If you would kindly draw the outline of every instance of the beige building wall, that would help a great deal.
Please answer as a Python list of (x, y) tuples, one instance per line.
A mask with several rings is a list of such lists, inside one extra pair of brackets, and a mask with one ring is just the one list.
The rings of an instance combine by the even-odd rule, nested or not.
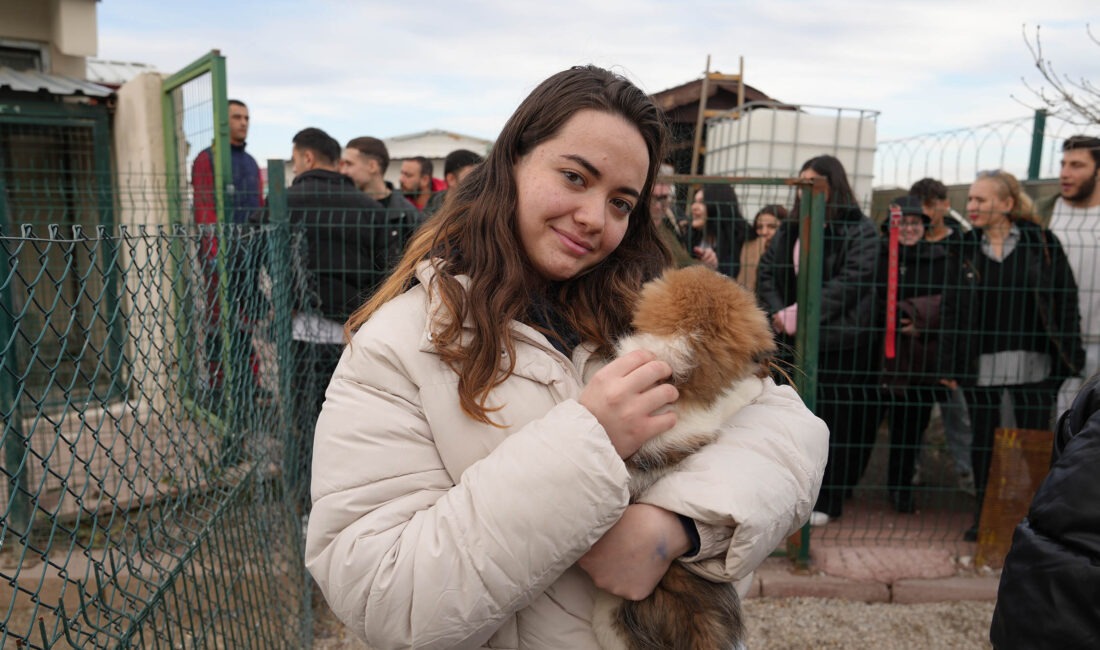
[(75, 77), (81, 79), (85, 78), (85, 58), (97, 55), (97, 0), (38, 0), (12, 1), (0, 2), (0, 38), (9, 46), (42, 46), (49, 64), (41, 72)]
[[(142, 73), (123, 85), (118, 91), (113, 133), (118, 199), (117, 221), (139, 235), (138, 227), (145, 226), (148, 238), (143, 245), (125, 248), (131, 257), (125, 261), (126, 268), (147, 269), (152, 273), (163, 273), (164, 246), (156, 246), (157, 260), (150, 259), (150, 250), (154, 248), (152, 237), (168, 232), (170, 217), (166, 179), (165, 148), (161, 102), (163, 77), (155, 73)], [(147, 351), (169, 349), (176, 336), (174, 295), (171, 282), (151, 282), (141, 272), (126, 275), (128, 285), (126, 293), (136, 303), (128, 307), (128, 312), (149, 323), (131, 323), (132, 331), (142, 331), (156, 340), (140, 342), (145, 353), (127, 352), (135, 365), (133, 377), (143, 379), (139, 391), (151, 400), (154, 412), (164, 412), (166, 393), (164, 387), (173, 383), (168, 364), (172, 355), (150, 355)]]

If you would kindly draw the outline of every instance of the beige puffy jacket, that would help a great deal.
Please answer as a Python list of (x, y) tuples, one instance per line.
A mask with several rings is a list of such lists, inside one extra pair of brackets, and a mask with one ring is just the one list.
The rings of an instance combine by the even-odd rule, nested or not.
[[(428, 298), (428, 267), (420, 267), (421, 284), (385, 305), (357, 333), (334, 373), (317, 426), (313, 461), (312, 506), (304, 560), (336, 614), (374, 649), (430, 648), (597, 649), (589, 622), (595, 586), (575, 563), (619, 518), (628, 504), (627, 471), (595, 417), (576, 401), (584, 380), (602, 365), (580, 345), (571, 361), (555, 350), (539, 332), (517, 322), (512, 325), (517, 339), (515, 373), (493, 393), (495, 427), (476, 423), (462, 413), (457, 396), (457, 376), (434, 354), (429, 325), (439, 303)], [(753, 569), (807, 519), (819, 488), (826, 459), (828, 432), (825, 424), (808, 411), (794, 391), (765, 380), (758, 398), (730, 420), (720, 440), (687, 459), (678, 470), (653, 486), (642, 501), (691, 517), (698, 523), (703, 546), (689, 566), (704, 576), (748, 585)]]

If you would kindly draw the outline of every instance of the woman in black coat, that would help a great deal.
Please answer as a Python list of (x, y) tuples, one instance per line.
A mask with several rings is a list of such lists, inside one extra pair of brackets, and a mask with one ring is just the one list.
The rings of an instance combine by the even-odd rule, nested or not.
[(740, 271), (741, 250), (748, 236), (749, 225), (742, 215), (735, 189), (730, 185), (707, 185), (696, 191), (690, 209), (690, 220), (686, 229), (692, 250), (707, 249), (713, 250), (717, 258), (717, 271), (735, 279)]
[(1071, 650), (1100, 648), (1100, 481), (1096, 478), (1100, 470), (1100, 375), (1094, 375), (1082, 388), (1072, 406), (1060, 419), (1057, 429), (1050, 472), (1035, 495), (1026, 518), (1017, 528), (1001, 574), (997, 602), (991, 625), (990, 639), (996, 649), (1015, 648)]
[[(874, 440), (880, 412), (878, 383), (881, 336), (876, 322), (875, 277), (879, 262), (881, 241), (873, 222), (857, 206), (843, 166), (834, 156), (822, 155), (805, 162), (799, 176), (804, 179), (825, 178), (828, 184), (824, 239), (819, 344), (817, 414), (830, 426), (830, 449), (823, 484), (810, 521), (814, 525), (822, 525), (842, 513), (844, 499), (863, 474)], [(758, 273), (758, 295), (769, 315), (781, 346), (793, 350), (797, 309), (798, 221), (784, 223), (763, 255)], [(800, 203), (796, 200), (793, 214), (800, 214)]]
[(968, 217), (976, 228), (962, 237), (948, 270), (949, 290), (945, 293), (942, 314), (945, 335), (941, 341), (940, 366), (947, 387), (963, 386), (969, 408), (974, 438), (971, 452), (977, 495), (975, 523), (964, 537), (976, 541), (977, 525), (989, 473), (995, 429), (1003, 425), (1000, 418), (1002, 395), (1009, 395), (1018, 428), (1049, 429), (1059, 385), (1067, 378), (1079, 374), (1085, 358), (1080, 333), (1077, 286), (1060, 243), (1051, 232), (1022, 217), (1031, 214), (1031, 203), (1011, 173), (983, 172), (971, 186), (967, 205)]
[[(946, 399), (947, 391), (938, 381), (936, 353), (941, 332), (940, 321), (941, 305), (945, 282), (948, 254), (944, 244), (926, 240), (924, 235), (931, 219), (924, 213), (921, 200), (914, 196), (905, 196), (895, 201), (902, 211), (898, 227), (896, 302), (893, 337), (894, 349), (892, 357), (884, 354), (882, 378), (885, 413), (891, 429), (887, 480), (892, 505), (897, 512), (912, 513), (916, 509), (913, 486), (916, 462), (920, 452), (923, 433), (930, 421), (933, 404)], [(880, 300), (878, 304), (885, 317), (890, 288), (888, 283), (889, 243), (889, 220), (877, 277)]]

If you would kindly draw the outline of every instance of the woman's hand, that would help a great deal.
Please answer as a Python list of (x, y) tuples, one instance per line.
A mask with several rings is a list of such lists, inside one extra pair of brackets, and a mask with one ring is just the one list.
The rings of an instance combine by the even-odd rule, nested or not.
[(620, 520), (579, 560), (579, 566), (588, 573), (597, 587), (612, 594), (628, 600), (641, 600), (650, 594), (676, 558), (690, 550), (690, 541), (676, 514), (656, 506), (645, 504), (633, 504), (628, 506)]
[(678, 399), (678, 391), (671, 385), (663, 382), (671, 376), (672, 368), (665, 362), (657, 360), (653, 353), (645, 350), (635, 350), (613, 361), (596, 373), (583, 390), (578, 400), (584, 406), (597, 418), (621, 458), (627, 458), (649, 439), (672, 428), (676, 422), (676, 413), (662, 409)]
[(694, 255), (703, 264), (712, 270), (716, 270), (718, 265), (718, 259), (714, 250), (710, 248), (698, 247), (699, 246), (693, 248)]

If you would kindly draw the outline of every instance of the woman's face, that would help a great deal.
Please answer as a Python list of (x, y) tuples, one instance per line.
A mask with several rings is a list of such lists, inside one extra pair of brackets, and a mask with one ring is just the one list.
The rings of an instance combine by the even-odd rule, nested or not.
[(517, 223), (521, 245), (535, 270), (547, 280), (558, 281), (570, 279), (597, 265), (615, 250), (625, 237), (631, 213), (639, 201), (649, 168), (649, 157), (645, 142), (637, 128), (620, 116), (590, 109), (576, 112), (554, 137), (541, 143), (516, 163)]
[(761, 213), (756, 217), (754, 227), (757, 237), (761, 239), (766, 243), (775, 235), (780, 223), (779, 218), (770, 213)]
[(925, 232), (925, 224), (923, 218), (913, 215), (903, 215), (900, 220), (899, 225), (899, 243), (903, 246), (914, 246), (923, 239)]
[[(799, 173), (799, 178), (805, 180), (813, 180), (817, 178), (825, 178), (820, 174), (819, 174), (811, 168), (808, 168)], [(827, 204), (831, 196), (831, 189), (828, 184), (827, 178), (826, 181), (826, 202)]]
[(704, 202), (704, 195), (702, 189), (696, 191), (690, 208), (692, 224), (692, 229), (696, 230), (700, 230), (704, 228), (707, 220), (707, 213), (706, 206)]
[(970, 187), (967, 203), (967, 216), (975, 227), (983, 229), (1002, 224), (1009, 220), (1007, 215), (1011, 212), (1013, 205), (1012, 198), (999, 196), (1000, 183), (992, 179), (984, 178), (976, 181)]

